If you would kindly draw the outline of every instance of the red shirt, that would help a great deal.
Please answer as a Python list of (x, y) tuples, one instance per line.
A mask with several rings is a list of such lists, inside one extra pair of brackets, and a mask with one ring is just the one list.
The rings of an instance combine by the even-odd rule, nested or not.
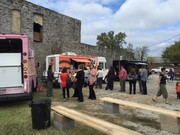
[(176, 92), (179, 92), (180, 94), (180, 85), (177, 85), (176, 88)]
[(125, 69), (123, 68), (122, 68), (119, 73), (119, 79), (122, 80), (126, 80), (127, 76), (127, 73)]
[(60, 76), (61, 81), (61, 85), (63, 88), (66, 87), (66, 81), (69, 76), (68, 73), (61, 73)]

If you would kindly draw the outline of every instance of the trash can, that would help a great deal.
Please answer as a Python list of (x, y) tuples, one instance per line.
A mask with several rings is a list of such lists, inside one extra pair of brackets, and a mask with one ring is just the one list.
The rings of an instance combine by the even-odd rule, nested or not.
[(51, 104), (51, 100), (49, 99), (35, 99), (31, 101), (30, 101), (29, 105), (31, 108), (32, 124), (32, 128), (35, 129), (45, 129), (49, 127), (50, 127), (50, 118)]

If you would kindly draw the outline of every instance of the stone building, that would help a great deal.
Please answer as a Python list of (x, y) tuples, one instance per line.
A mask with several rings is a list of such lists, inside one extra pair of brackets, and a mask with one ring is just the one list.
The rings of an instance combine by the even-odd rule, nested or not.
[[(41, 80), (43, 72), (45, 68), (45, 58), (47, 55), (54, 54), (71, 51), (76, 53), (80, 55), (96, 55), (103, 56), (107, 58), (108, 65), (111, 65), (113, 59), (118, 59), (122, 54), (111, 52), (106, 49), (100, 50), (95, 46), (84, 44), (81, 43), (81, 21), (77, 19), (61, 14), (51, 10), (31, 3), (24, 0), (0, 0), (0, 31), (2, 33), (15, 33), (19, 34), (23, 33), (27, 34), (31, 41), (34, 45), (36, 52), (37, 69), (39, 80)], [(123, 55), (129, 59), (130, 55)]]

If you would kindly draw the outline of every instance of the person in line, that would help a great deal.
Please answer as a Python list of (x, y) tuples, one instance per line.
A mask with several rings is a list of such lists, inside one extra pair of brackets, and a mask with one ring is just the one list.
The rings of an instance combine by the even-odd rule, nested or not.
[(113, 66), (110, 66), (110, 68), (107, 74), (107, 84), (105, 89), (108, 90), (108, 89), (113, 90), (114, 88), (114, 81), (116, 74), (115, 70), (114, 70)]
[(78, 92), (77, 87), (74, 86), (77, 86), (75, 81), (75, 77), (77, 73), (74, 71), (70, 74), (72, 74), (71, 77), (72, 83), (73, 81), (72, 87), (74, 90), (74, 95), (73, 93), (72, 97), (78, 97)]
[(53, 96), (53, 82), (55, 81), (54, 76), (52, 70), (52, 65), (49, 65), (47, 73), (47, 91), (46, 96), (48, 97)]
[(134, 68), (131, 68), (129, 75), (128, 73), (129, 87), (129, 94), (132, 94), (132, 85), (133, 87), (133, 94), (136, 94), (136, 84), (137, 76)]
[(89, 67), (85, 67), (84, 70), (85, 76), (85, 80), (84, 87), (87, 87), (88, 85), (88, 79)]
[(61, 69), (59, 74), (58, 81), (61, 94), (62, 96), (63, 94), (61, 84), (60, 74), (62, 73), (62, 69)]
[(69, 74), (67, 72), (67, 68), (65, 67), (64, 66), (60, 75), (61, 83), (61, 84), (63, 96), (64, 101), (66, 101), (66, 90), (67, 92), (67, 97), (69, 100), (69, 87), (68, 89), (66, 81), (69, 77)]
[(180, 82), (177, 82), (176, 84), (176, 88), (177, 100), (180, 101)]
[(139, 90), (141, 94), (143, 94), (143, 90), (142, 86), (141, 75), (140, 76), (142, 69), (143, 68), (139, 68), (137, 75), (138, 78), (137, 78), (139, 86)]
[(125, 70), (123, 65), (122, 65), (119, 72), (120, 88), (121, 88), (120, 91), (121, 92), (125, 92), (126, 83), (127, 75), (127, 71)]
[(169, 82), (172, 82), (173, 83), (174, 78), (175, 74), (171, 68), (170, 71), (168, 73), (169, 78)]
[(96, 100), (96, 96), (93, 86), (94, 88), (94, 83), (96, 82), (97, 76), (97, 72), (93, 64), (90, 65), (90, 70), (88, 74), (88, 78), (89, 90), (89, 95), (88, 99), (95, 100)]
[(103, 74), (102, 70), (99, 66), (97, 70), (98, 70), (97, 74), (98, 72), (97, 77), (97, 79), (96, 88), (100, 87), (98, 88), (102, 89), (102, 86)]
[(84, 74), (85, 74), (84, 71), (84, 67), (81, 63), (78, 67), (78, 70), (74, 79), (75, 83), (77, 84), (77, 88), (75, 88), (76, 90), (74, 91), (77, 91), (78, 101), (80, 102), (84, 102), (83, 94), (82, 89), (84, 85), (84, 79), (85, 81), (84, 77), (85, 79)]
[(166, 82), (167, 78), (166, 75), (166, 71), (164, 67), (160, 70), (162, 71), (159, 76), (158, 85), (158, 91), (155, 97), (151, 99), (155, 102), (156, 102), (156, 100), (159, 96), (163, 95), (164, 100), (165, 98), (165, 103), (168, 104), (172, 105), (170, 104), (172, 103), (168, 102), (167, 98), (168, 100), (168, 93), (166, 87)]
[(146, 85), (148, 77), (148, 72), (144, 65), (142, 66), (142, 70), (140, 74), (141, 78), (142, 85), (143, 91), (143, 95), (147, 95), (147, 83)]

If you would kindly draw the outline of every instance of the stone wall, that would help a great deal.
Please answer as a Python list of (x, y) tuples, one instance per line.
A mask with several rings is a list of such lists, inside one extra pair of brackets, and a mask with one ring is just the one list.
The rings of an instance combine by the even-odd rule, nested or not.
[[(107, 58), (108, 65), (111, 65), (113, 59), (118, 59), (121, 55), (128, 58), (131, 55), (126, 55), (122, 54), (125, 52), (111, 52), (106, 49), (100, 50), (95, 46), (80, 43), (81, 37), (80, 32), (81, 34), (81, 21), (77, 19), (64, 15), (48, 9), (28, 2), (24, 0), (1, 0), (0, 3), (0, 29), (1, 33), (12, 33), (12, 10), (16, 10), (20, 12), (20, 33), (16, 33), (18, 34), (23, 33), (27, 34), (30, 39), (34, 45), (36, 52), (36, 58), (38, 67), (37, 70), (39, 80), (41, 80), (43, 71), (44, 71), (45, 67), (45, 58), (47, 55), (61, 53), (71, 51), (69, 52), (74, 52), (80, 55), (92, 55), (103, 56)], [(42, 38), (42, 42), (34, 42), (33, 39), (33, 33), (34, 15), (37, 14), (42, 15), (43, 19)]]

